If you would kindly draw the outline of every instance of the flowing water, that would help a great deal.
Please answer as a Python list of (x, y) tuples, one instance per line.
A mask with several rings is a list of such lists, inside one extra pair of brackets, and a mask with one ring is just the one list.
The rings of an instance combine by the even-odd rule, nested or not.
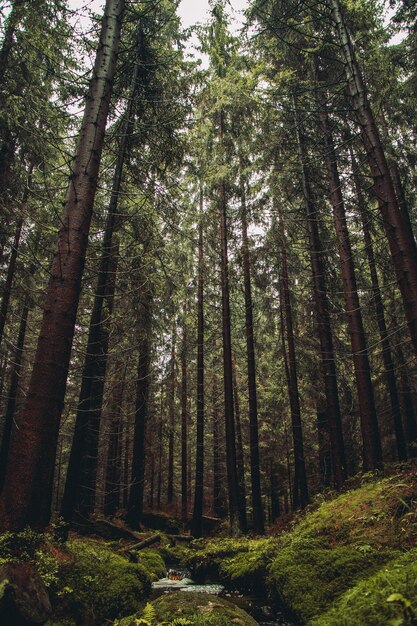
[(177, 570), (168, 572), (170, 577), (161, 579), (153, 583), (153, 599), (154, 599), (165, 593), (180, 592), (193, 592), (206, 593), (222, 597), (232, 602), (248, 613), (258, 622), (260, 626), (296, 626), (296, 622), (289, 619), (279, 607), (273, 606), (267, 598), (258, 594), (243, 593), (239, 591), (226, 589), (223, 585), (214, 583), (198, 584), (191, 579), (190, 574), (187, 570)]

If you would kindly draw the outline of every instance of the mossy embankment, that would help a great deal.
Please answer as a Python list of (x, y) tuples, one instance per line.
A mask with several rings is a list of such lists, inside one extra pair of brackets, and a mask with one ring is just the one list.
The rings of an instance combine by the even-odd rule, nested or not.
[(292, 522), (291, 527), (279, 535), (256, 539), (229, 538), (195, 542), (185, 563), (198, 580), (219, 580), (242, 588), (265, 589), (291, 609), (302, 623), (317, 626), (378, 626), (391, 623), (416, 626), (417, 620), (413, 615), (417, 608), (417, 552), (414, 548), (417, 544), (417, 470), (409, 470), (384, 478), (369, 475), (362, 477), (361, 484), (338, 496), (313, 506), (304, 514)]
[(32, 568), (39, 573), (49, 595), (52, 606), (52, 614), (46, 626), (100, 626), (105, 623), (110, 623), (116, 618), (132, 614), (141, 609), (149, 599), (152, 582), (164, 576), (166, 571), (163, 559), (155, 550), (147, 549), (137, 552), (133, 551), (128, 554), (121, 552), (123, 545), (117, 542), (107, 542), (97, 538), (73, 537), (65, 543), (57, 541), (53, 533), (38, 534), (29, 529), (17, 534), (7, 533), (0, 535), (0, 566), (10, 563), (16, 564), (21, 563)]

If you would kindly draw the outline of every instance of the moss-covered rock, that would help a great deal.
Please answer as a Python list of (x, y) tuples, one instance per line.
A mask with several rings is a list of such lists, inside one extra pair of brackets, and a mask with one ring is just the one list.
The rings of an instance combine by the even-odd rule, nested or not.
[(149, 549), (145, 549), (140, 551), (133, 551), (133, 556), (135, 561), (139, 564), (147, 571), (151, 578), (152, 582), (158, 580), (162, 578), (166, 575), (166, 568), (164, 560), (158, 552), (154, 550)]
[[(162, 596), (152, 603), (152, 619), (147, 622), (155, 626), (162, 623), (169, 624), (175, 620), (182, 619), (186, 623), (196, 626), (257, 626), (257, 622), (244, 611), (232, 603), (221, 598), (207, 594), (190, 592), (178, 592)], [(141, 614), (137, 614), (118, 622), (118, 626), (136, 626), (140, 621)]]
[(390, 562), (375, 575), (362, 581), (343, 595), (333, 608), (321, 616), (311, 622), (311, 626), (380, 626), (386, 624), (393, 624), (405, 626), (414, 626), (417, 622), (417, 550), (415, 549)]
[(69, 542), (67, 557), (61, 564), (59, 575), (59, 583), (53, 588), (55, 611), (54, 617), (47, 626), (68, 623), (68, 618), (73, 619), (73, 624), (100, 625), (106, 620), (131, 614), (139, 609), (151, 592), (151, 578), (143, 565), (130, 562), (125, 558), (113, 552), (100, 542), (81, 540), (77, 540)]
[(330, 549), (322, 542), (317, 540), (303, 543), (295, 542), (282, 549), (270, 565), (269, 586), (279, 597), (290, 608), (305, 622), (326, 611), (332, 602), (358, 581), (371, 575), (377, 571), (393, 557), (393, 553), (387, 550), (381, 551), (370, 548), (364, 551), (354, 547), (340, 546)]

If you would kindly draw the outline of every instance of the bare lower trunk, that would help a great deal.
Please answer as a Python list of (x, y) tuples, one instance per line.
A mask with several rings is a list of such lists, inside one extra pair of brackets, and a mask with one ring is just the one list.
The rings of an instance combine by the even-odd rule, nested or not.
[(141, 303), (141, 313), (138, 320), (139, 340), (138, 339), (139, 353), (136, 389), (135, 418), (131, 476), (127, 520), (132, 528), (138, 528), (143, 514), (144, 495), (145, 459), (146, 452), (145, 435), (148, 412), (150, 376), (152, 329), (152, 307), (153, 295), (151, 290), (147, 289)]
[(174, 499), (174, 453), (175, 431), (175, 397), (176, 375), (175, 367), (176, 345), (176, 326), (174, 321), (172, 332), (171, 349), (171, 365), (170, 382), (169, 405), (169, 430), (168, 453), (168, 469), (167, 492), (167, 504), (172, 504)]
[[(188, 518), (188, 477), (187, 473), (188, 467), (188, 417), (187, 378), (188, 374), (187, 361), (187, 342), (188, 344), (186, 320), (184, 317), (183, 326), (183, 334), (181, 354), (181, 517), (184, 524)], [(187, 310), (187, 306), (185, 306), (185, 317)]]

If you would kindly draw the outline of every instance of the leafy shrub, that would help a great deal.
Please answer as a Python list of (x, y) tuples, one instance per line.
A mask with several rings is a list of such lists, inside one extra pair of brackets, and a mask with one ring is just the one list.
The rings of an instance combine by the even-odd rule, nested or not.
[(12, 562), (26, 562), (32, 564), (38, 572), (42, 579), (46, 587), (48, 587), (57, 582), (58, 563), (56, 559), (49, 548), (52, 537), (46, 533), (39, 533), (29, 528), (18, 533), (6, 532), (0, 534), (0, 564)]

